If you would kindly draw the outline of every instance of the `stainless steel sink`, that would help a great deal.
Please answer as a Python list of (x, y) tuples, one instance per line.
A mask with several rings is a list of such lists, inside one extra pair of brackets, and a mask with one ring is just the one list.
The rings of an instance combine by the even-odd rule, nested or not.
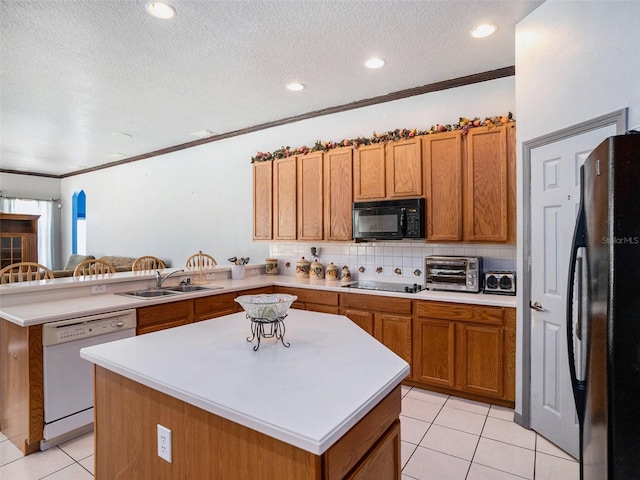
[(152, 298), (166, 296), (175, 295), (179, 292), (170, 291), (165, 289), (152, 289), (150, 290), (146, 290), (120, 293), (120, 295), (132, 297), (137, 298)]
[(185, 293), (204, 290), (220, 289), (224, 287), (218, 286), (211, 286), (189, 285), (179, 285), (172, 287), (163, 287), (162, 290), (166, 290), (168, 291), (181, 293)]
[(188, 285), (177, 285), (179, 286), (167, 287), (162, 287), (159, 289), (152, 289), (120, 293), (120, 295), (136, 298), (154, 298), (172, 295), (178, 295), (181, 293), (187, 293), (204, 290), (214, 290), (224, 288), (220, 286), (210, 286)]

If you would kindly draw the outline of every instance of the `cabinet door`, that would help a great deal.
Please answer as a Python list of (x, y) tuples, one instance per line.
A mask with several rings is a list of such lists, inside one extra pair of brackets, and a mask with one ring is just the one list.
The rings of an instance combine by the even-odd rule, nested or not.
[(386, 198), (386, 174), (385, 151), (385, 143), (366, 146), (362, 146), (355, 150), (354, 167), (354, 200), (380, 200)]
[(424, 162), (425, 182), (426, 214), (427, 229), (426, 236), (426, 241), (461, 241), (463, 237), (463, 211), (462, 207), (463, 195), (463, 160), (462, 137), (461, 132), (452, 132), (422, 137), (422, 149)]
[(423, 318), (417, 318), (414, 322), (414, 329), (415, 347), (413, 367), (414, 371), (413, 378), (426, 384), (451, 387), (455, 387), (455, 322)]
[(457, 364), (459, 368), (459, 377), (460, 387), (465, 391), (498, 398), (502, 398), (504, 391), (504, 335), (502, 327), (459, 323), (456, 326), (458, 339)]
[(411, 365), (412, 343), (412, 334), (411, 329), (412, 321), (412, 317), (408, 316), (383, 313), (374, 313), (374, 335), (376, 339), (382, 343)]
[(324, 155), (324, 231), (326, 240), (349, 240), (353, 239), (352, 218), (353, 184), (353, 173), (352, 148), (342, 148), (331, 150)]
[(387, 143), (386, 147), (387, 171), (387, 195), (391, 198), (414, 197), (423, 195), (422, 174), (421, 143), (419, 138)]
[(296, 226), (297, 214), (296, 210), (297, 206), (297, 157), (291, 157), (287, 158), (273, 161), (273, 184), (274, 190), (273, 205), (274, 239), (279, 240), (295, 240), (297, 235), (297, 228)]
[(269, 161), (265, 162), (257, 162), (253, 164), (253, 240), (268, 240), (272, 239), (273, 190), (272, 188), (273, 168), (273, 162)]
[(323, 234), (323, 155), (320, 151), (306, 155), (301, 155), (297, 157), (297, 219), (298, 230), (297, 235), (298, 240), (323, 240)]
[(351, 320), (368, 333), (373, 336), (374, 334), (374, 325), (373, 314), (372, 312), (350, 309), (343, 309), (342, 314)]
[(397, 479), (401, 477), (400, 428), (400, 422), (396, 421), (393, 425), (378, 442), (375, 446), (352, 474), (347, 477), (348, 480), (376, 480)]
[(483, 127), (469, 130), (467, 134), (467, 186), (466, 191), (465, 236), (468, 241), (506, 242), (508, 238), (508, 162), (506, 138), (506, 127), (487, 128)]

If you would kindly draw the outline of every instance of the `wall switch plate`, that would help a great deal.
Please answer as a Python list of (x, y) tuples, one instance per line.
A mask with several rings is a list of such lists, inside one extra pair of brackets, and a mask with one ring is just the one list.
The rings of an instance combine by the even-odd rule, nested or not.
[(94, 294), (101, 294), (106, 293), (107, 289), (105, 284), (101, 284), (99, 285), (93, 285), (91, 288), (91, 293)]
[(172, 455), (171, 434), (171, 430), (159, 424), (157, 426), (157, 442), (158, 456), (163, 459), (169, 463), (172, 463)]

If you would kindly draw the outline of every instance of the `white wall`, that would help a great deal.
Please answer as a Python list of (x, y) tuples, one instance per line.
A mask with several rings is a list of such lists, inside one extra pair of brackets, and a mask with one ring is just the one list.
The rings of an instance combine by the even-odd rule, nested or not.
[[(269, 254), (269, 242), (252, 242), (252, 172), (250, 159), (258, 150), (271, 151), (286, 145), (292, 146), (313, 145), (316, 140), (338, 140), (399, 128), (427, 128), (436, 123), (455, 123), (460, 116), (486, 116), (515, 112), (515, 78), (501, 79), (424, 95), (303, 121), (237, 137), (141, 161), (62, 179), (62, 199), (70, 199), (75, 191), (83, 189), (87, 195), (88, 251), (95, 255), (118, 255), (135, 256), (150, 254), (171, 260), (173, 266), (182, 266), (187, 256), (199, 250), (210, 252), (223, 266), (229, 256), (250, 256), (254, 262), (262, 262)], [(70, 206), (68, 200), (63, 211), (63, 245), (70, 246)]]
[[(640, 124), (640, 54), (638, 50), (638, 26), (640, 22), (640, 1), (582, 1), (578, 2), (550, 0), (544, 3), (516, 26), (516, 109), (518, 113), (518, 218), (522, 218), (522, 143), (532, 139), (628, 106), (629, 128)], [(520, 372), (522, 361), (521, 314), (525, 306), (520, 304), (518, 319), (517, 371)], [(522, 236), (524, 231), (519, 224), (518, 265), (520, 272), (524, 271)], [(518, 395), (515, 409), (521, 413), (523, 399)], [(522, 384), (522, 378), (518, 377), (516, 386), (519, 393)]]

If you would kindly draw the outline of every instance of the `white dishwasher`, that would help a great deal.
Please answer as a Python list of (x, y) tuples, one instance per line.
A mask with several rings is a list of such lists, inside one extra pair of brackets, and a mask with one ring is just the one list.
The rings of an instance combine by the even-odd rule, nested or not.
[(80, 349), (86, 347), (135, 336), (136, 318), (136, 310), (121, 311), (59, 321), (43, 325), (43, 331), (44, 423), (43, 439), (40, 444), (42, 451), (69, 439), (93, 429), (93, 401), (94, 365), (78, 356)]

